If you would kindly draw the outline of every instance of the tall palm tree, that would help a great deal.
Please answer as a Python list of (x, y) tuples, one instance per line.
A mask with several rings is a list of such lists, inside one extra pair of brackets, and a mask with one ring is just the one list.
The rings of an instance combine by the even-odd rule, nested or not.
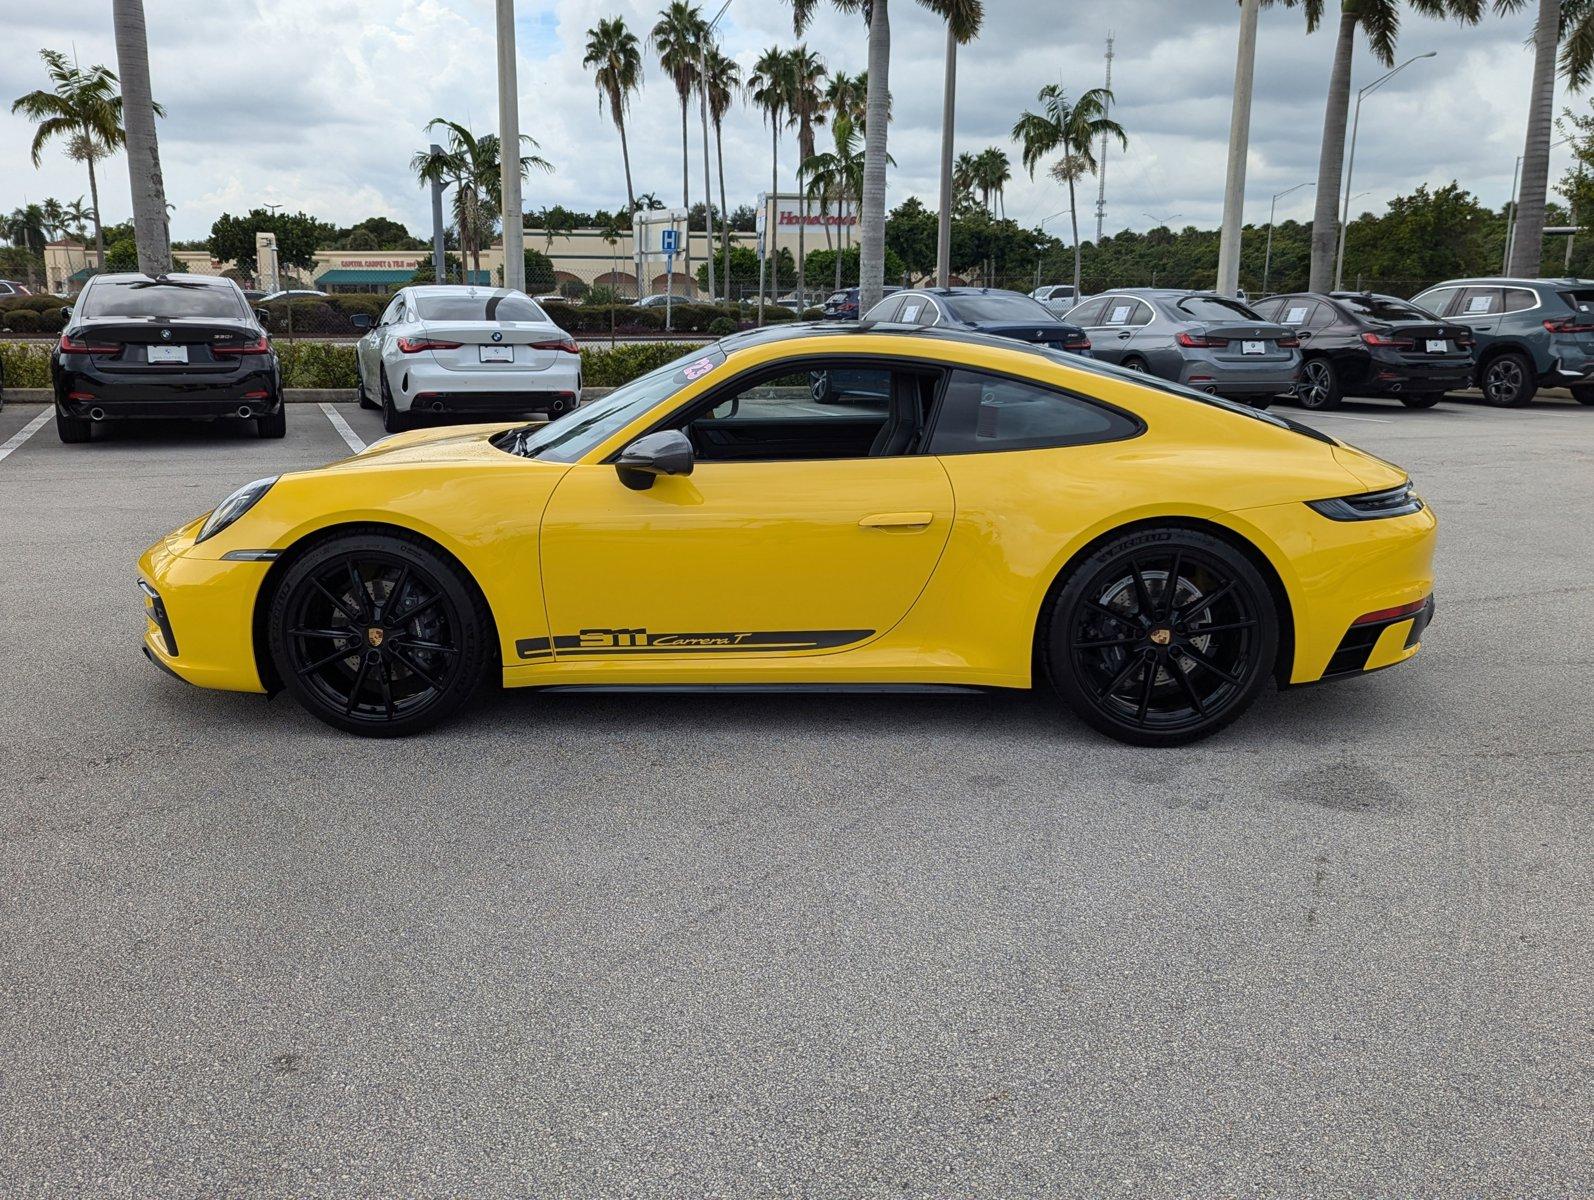
[[(466, 263), (473, 274), (480, 273), (481, 249), (492, 233), (502, 197), (499, 139), (493, 133), (477, 137), (461, 124), (439, 117), (426, 124), (428, 134), (441, 127), (446, 133), (446, 143), (437, 154), (429, 150), (416, 153), (409, 164), (423, 184), (435, 183), (456, 188), (453, 204), (460, 235), (461, 272), (467, 282), (473, 276), (466, 273)], [(534, 168), (551, 173), (552, 165), (535, 154), (523, 154), (520, 159), (522, 177)], [(522, 144), (536, 149), (537, 143), (528, 135), (521, 135)]]
[(47, 238), (46, 219), (43, 208), (40, 204), (32, 203), (17, 208), (0, 220), (0, 235), (27, 253), (28, 286), (30, 290), (35, 290), (37, 281), (36, 263), (42, 259)]
[[(770, 48), (763, 53), (755, 63), (748, 85), (751, 101), (762, 110), (771, 128), (772, 140), (772, 172), (771, 199), (779, 193), (779, 146), (781, 129), (790, 125), (791, 82), (788, 56), (778, 48)], [(772, 220), (765, 235), (766, 258), (770, 265), (772, 283), (771, 294), (778, 297), (778, 227)]]
[(1040, 113), (1025, 111), (1013, 128), (1012, 137), (1022, 146), (1022, 160), (1032, 177), (1038, 163), (1052, 153), (1061, 152), (1062, 160), (1053, 170), (1054, 177), (1066, 182), (1069, 194), (1074, 251), (1074, 294), (1079, 295), (1082, 262), (1077, 220), (1076, 181), (1083, 174), (1093, 174), (1098, 167), (1092, 146), (1105, 137), (1117, 138), (1121, 149), (1127, 149), (1127, 136), (1121, 125), (1106, 114), (1113, 100), (1112, 92), (1104, 88), (1089, 89), (1071, 104), (1060, 84), (1048, 84), (1039, 91)]
[(80, 196), (65, 206), (63, 216), (65, 230), (72, 233), (80, 240), (85, 239), (87, 227), (93, 221), (93, 210), (84, 204), (84, 198)]
[[(1549, 156), (1559, 44), (1559, 70), (1573, 92), (1581, 91), (1594, 75), (1594, 4), (1587, 0), (1536, 0), (1537, 12), (1533, 35), (1534, 63), (1520, 187), (1516, 201), (1516, 217), (1511, 238), (1508, 274), (1535, 278), (1542, 268), (1542, 245), (1549, 170)], [(1495, 0), (1495, 10), (1500, 13), (1514, 12), (1525, 6), (1526, 0)]]
[(65, 210), (60, 201), (53, 197), (47, 197), (39, 206), (43, 231), (49, 240), (55, 240), (65, 230)]
[[(36, 123), (30, 152), (35, 167), (41, 165), (43, 148), (53, 139), (64, 139), (69, 157), (85, 163), (88, 171), (95, 237), (97, 267), (103, 270), (105, 251), (95, 164), (115, 152), (125, 141), (118, 76), (103, 64), (82, 69), (57, 50), (44, 49), (40, 51), (52, 87), (31, 92), (14, 100), (11, 110)], [(156, 115), (165, 115), (161, 107), (153, 105)]]
[(804, 164), (815, 155), (816, 147), (815, 129), (825, 122), (824, 96), (822, 90), (827, 72), (822, 60), (802, 43), (788, 53), (789, 79), (792, 87), (790, 105), (798, 142), (798, 168), (797, 175), (800, 215), (797, 262), (799, 310), (806, 306), (805, 273), (807, 212), (807, 190), (805, 185)]
[[(681, 136), (683, 183), (683, 210), (690, 212), (689, 192), (688, 107), (698, 80), (699, 65), (699, 43), (708, 33), (699, 7), (684, 0), (672, 0), (668, 7), (660, 11), (660, 18), (651, 31), (650, 43), (675, 87), (681, 110)], [(688, 228), (684, 249), (684, 269), (687, 279), (692, 278), (691, 237)]]
[(159, 155), (155, 105), (151, 91), (146, 25), (143, 0), (112, 0), (114, 34), (123, 91), (125, 133), (135, 237), (140, 270), (153, 276), (171, 270), (172, 261), (169, 231), (169, 213)]
[(979, 172), (978, 157), (972, 153), (966, 151), (959, 154), (954, 162), (953, 179), (955, 196), (954, 201), (955, 206), (965, 201), (972, 203), (974, 190), (976, 189)]
[[(856, 204), (863, 188), (864, 168), (864, 154), (858, 130), (849, 116), (841, 114), (832, 121), (833, 150), (814, 155), (803, 164), (810, 195), (819, 200), (823, 213), (832, 197), (843, 204), (850, 202)], [(850, 248), (838, 237), (835, 249), (835, 289), (840, 290), (843, 285), (841, 266), (843, 252)]]
[(738, 63), (715, 46), (709, 48), (706, 57), (706, 81), (708, 104), (715, 137), (720, 199), (722, 273), (726, 297), (730, 298), (731, 281), (730, 270), (730, 226), (727, 206), (723, 151), (723, 122), (742, 86), (741, 69)]
[[(625, 122), (631, 96), (641, 88), (643, 70), (640, 41), (627, 27), (622, 17), (600, 19), (595, 27), (588, 30), (583, 66), (595, 69), (594, 82), (600, 96), (600, 108), (606, 100), (611, 118), (619, 130), (627, 193), (627, 214), (636, 212), (636, 197), (634, 191)], [(638, 295), (641, 294), (641, 264), (639, 258), (636, 264)]]
[(946, 45), (944, 59), (943, 122), (940, 171), (940, 205), (937, 248), (937, 285), (944, 288), (950, 283), (951, 218), (954, 201), (954, 146), (956, 79), (958, 46), (970, 43), (980, 34), (984, 13), (982, 0), (920, 0), (946, 21)]
[(844, 116), (853, 124), (855, 130), (861, 126), (865, 118), (867, 85), (866, 72), (853, 77), (840, 70), (831, 75), (825, 94), (825, 105), (832, 119)]
[(997, 147), (990, 147), (973, 157), (974, 182), (981, 192), (988, 210), (995, 218), (997, 204), (1012, 176), (1010, 161), (1006, 152)]

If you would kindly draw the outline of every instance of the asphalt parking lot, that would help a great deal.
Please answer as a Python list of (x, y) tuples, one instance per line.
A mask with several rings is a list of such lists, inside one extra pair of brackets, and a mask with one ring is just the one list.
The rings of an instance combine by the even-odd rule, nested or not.
[[(280, 700), (186, 689), (142, 660), (134, 562), (147, 543), (250, 479), (346, 454), (345, 435), (318, 405), (293, 406), (284, 443), (224, 427), (165, 425), (65, 447), (49, 425), (13, 442), (45, 409), (13, 404), (0, 413), (0, 605), (0, 1195), (31, 1196), (1565, 1196), (1590, 1194), (1594, 787), (1594, 410), (1552, 398), (1521, 412), (1450, 401), (1427, 413), (1363, 402), (1310, 421), (1409, 468), (1442, 521), (1437, 618), (1415, 662), (1362, 681), (1268, 697), (1234, 729), (1192, 749), (1147, 752), (1105, 742), (1040, 695), (733, 697), (492, 693), (445, 730), (401, 744), (345, 738)], [(381, 436), (375, 413), (333, 408), (355, 440)]]

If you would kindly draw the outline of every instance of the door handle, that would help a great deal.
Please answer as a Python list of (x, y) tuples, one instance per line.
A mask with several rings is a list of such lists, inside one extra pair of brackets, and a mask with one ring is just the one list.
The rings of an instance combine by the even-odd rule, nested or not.
[(921, 512), (902, 512), (874, 514), (861, 518), (858, 523), (861, 528), (896, 529), (924, 528), (934, 520), (933, 512), (923, 511)]
[(1117, 334), (1118, 339), (1127, 339), (1132, 336), (1132, 332), (1128, 331), (1122, 331)]

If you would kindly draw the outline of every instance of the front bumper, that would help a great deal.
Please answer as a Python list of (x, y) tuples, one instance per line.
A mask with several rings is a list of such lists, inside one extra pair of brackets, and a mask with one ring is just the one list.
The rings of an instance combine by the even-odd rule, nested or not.
[(144, 601), (146, 621), (142, 649), (151, 662), (166, 672), (194, 685), (224, 690), (262, 693), (266, 691), (257, 668), (253, 632), (255, 602), (271, 562), (198, 558), (189, 554), (204, 518), (200, 518), (149, 547), (138, 563), (138, 586)]

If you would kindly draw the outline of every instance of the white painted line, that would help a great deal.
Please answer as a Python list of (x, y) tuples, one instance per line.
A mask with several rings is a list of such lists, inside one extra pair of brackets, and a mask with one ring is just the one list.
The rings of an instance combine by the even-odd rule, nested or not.
[(1327, 417), (1372, 423), (1393, 423), (1388, 419), (1374, 418), (1334, 412), (1314, 412), (1310, 416), (1319, 417)]
[(354, 453), (358, 453), (365, 448), (365, 444), (330, 402), (321, 402), (319, 406), (335, 429)]
[(0, 446), (0, 460), (4, 459), (28, 440), (39, 429), (53, 417), (53, 409), (46, 409)]

